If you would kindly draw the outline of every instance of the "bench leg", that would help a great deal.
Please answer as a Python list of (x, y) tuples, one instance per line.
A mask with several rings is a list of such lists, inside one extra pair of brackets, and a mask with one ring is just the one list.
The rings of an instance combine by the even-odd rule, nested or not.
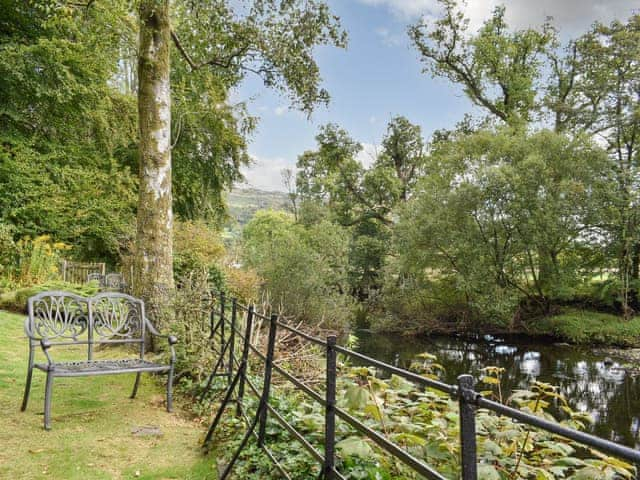
[(30, 345), (29, 360), (28, 371), (26, 381), (25, 390), (21, 407), (21, 411), (25, 411), (27, 407), (28, 403), (31, 385), (33, 369), (34, 354), (34, 350)]
[(53, 382), (54, 375), (49, 370), (47, 373), (45, 392), (44, 418), (44, 426), (45, 430), (51, 430), (51, 401)]
[(172, 365), (169, 371), (167, 381), (167, 410), (168, 412), (172, 412), (172, 399), (173, 401), (172, 394), (173, 376), (174, 370), (173, 365)]
[(130, 398), (133, 399), (136, 397), (140, 380), (141, 376), (141, 372), (138, 372), (136, 375), (136, 379), (135, 381), (133, 390), (131, 395)]

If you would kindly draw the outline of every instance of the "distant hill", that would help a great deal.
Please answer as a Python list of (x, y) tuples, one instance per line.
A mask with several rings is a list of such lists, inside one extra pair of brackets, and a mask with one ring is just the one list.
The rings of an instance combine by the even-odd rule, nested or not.
[(287, 194), (283, 192), (270, 191), (266, 191), (253, 188), (234, 188), (226, 197), (229, 213), (232, 218), (237, 220), (241, 226), (245, 225), (250, 220), (257, 211), (265, 209), (280, 210), (289, 210), (289, 202)]

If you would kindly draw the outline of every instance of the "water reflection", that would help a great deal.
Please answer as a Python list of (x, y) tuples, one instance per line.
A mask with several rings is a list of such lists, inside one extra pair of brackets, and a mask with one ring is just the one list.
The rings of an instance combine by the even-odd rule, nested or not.
[(436, 355), (445, 369), (443, 380), (453, 384), (459, 374), (468, 372), (479, 378), (481, 368), (491, 365), (505, 368), (504, 389), (510, 391), (516, 389), (528, 388), (532, 381), (538, 380), (558, 386), (574, 409), (591, 414), (596, 422), (588, 428), (592, 433), (636, 448), (640, 447), (640, 381), (625, 373), (619, 363), (588, 350), (564, 344), (535, 342), (519, 337), (497, 338), (489, 335), (473, 338), (434, 336), (423, 338), (400, 338), (396, 335), (373, 334), (366, 332), (358, 332), (358, 345), (356, 350), (401, 367), (408, 367), (415, 355), (426, 351)]

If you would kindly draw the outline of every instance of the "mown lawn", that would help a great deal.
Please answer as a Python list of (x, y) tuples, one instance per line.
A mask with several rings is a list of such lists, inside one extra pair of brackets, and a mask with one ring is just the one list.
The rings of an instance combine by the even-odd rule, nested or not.
[[(44, 373), (35, 369), (29, 406), (25, 412), (19, 412), (27, 369), (28, 344), (22, 330), (23, 316), (0, 312), (0, 479), (203, 479), (217, 476), (213, 458), (203, 457), (199, 447), (203, 427), (180, 412), (179, 406), (173, 414), (166, 413), (164, 402), (164, 390), (158, 380), (145, 374), (136, 400), (128, 399), (135, 375), (114, 375), (74, 378), (58, 378), (54, 381), (52, 415), (52, 430), (48, 432), (43, 429)], [(132, 431), (143, 426), (160, 427), (162, 436), (135, 436)]]

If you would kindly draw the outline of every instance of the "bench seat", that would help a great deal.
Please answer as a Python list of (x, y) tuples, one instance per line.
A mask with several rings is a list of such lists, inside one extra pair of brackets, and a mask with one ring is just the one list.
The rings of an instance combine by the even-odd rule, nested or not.
[(46, 372), (51, 370), (53, 375), (57, 377), (86, 376), (125, 373), (148, 372), (166, 372), (170, 369), (169, 365), (158, 364), (145, 360), (135, 358), (131, 359), (105, 360), (90, 361), (61, 362), (50, 365), (46, 363), (36, 363), (33, 367)]
[[(25, 333), (29, 342), (29, 353), (27, 377), (21, 410), (25, 411), (28, 404), (33, 370), (46, 372), (44, 420), (44, 429), (51, 429), (51, 411), (53, 380), (57, 377), (75, 377), (114, 374), (132, 374), (136, 376), (131, 395), (132, 400), (136, 396), (142, 373), (158, 373), (167, 374), (167, 411), (172, 412), (172, 400), (173, 376), (176, 357), (174, 346), (178, 340), (173, 335), (161, 335), (146, 317), (144, 303), (141, 299), (117, 292), (106, 292), (87, 298), (63, 291), (46, 291), (29, 298), (27, 306), (28, 316), (25, 320)], [(145, 359), (145, 345), (151, 344), (154, 337), (164, 339), (168, 342), (169, 360), (166, 364), (159, 364)], [(137, 349), (139, 353), (136, 358), (123, 349), (109, 349), (104, 353), (112, 358), (93, 359), (93, 350), (107, 344)], [(63, 361), (55, 361), (56, 352), (62, 347), (69, 347), (71, 353), (82, 354), (81, 360), (68, 357)], [(35, 363), (35, 355), (38, 345), (47, 361)]]

